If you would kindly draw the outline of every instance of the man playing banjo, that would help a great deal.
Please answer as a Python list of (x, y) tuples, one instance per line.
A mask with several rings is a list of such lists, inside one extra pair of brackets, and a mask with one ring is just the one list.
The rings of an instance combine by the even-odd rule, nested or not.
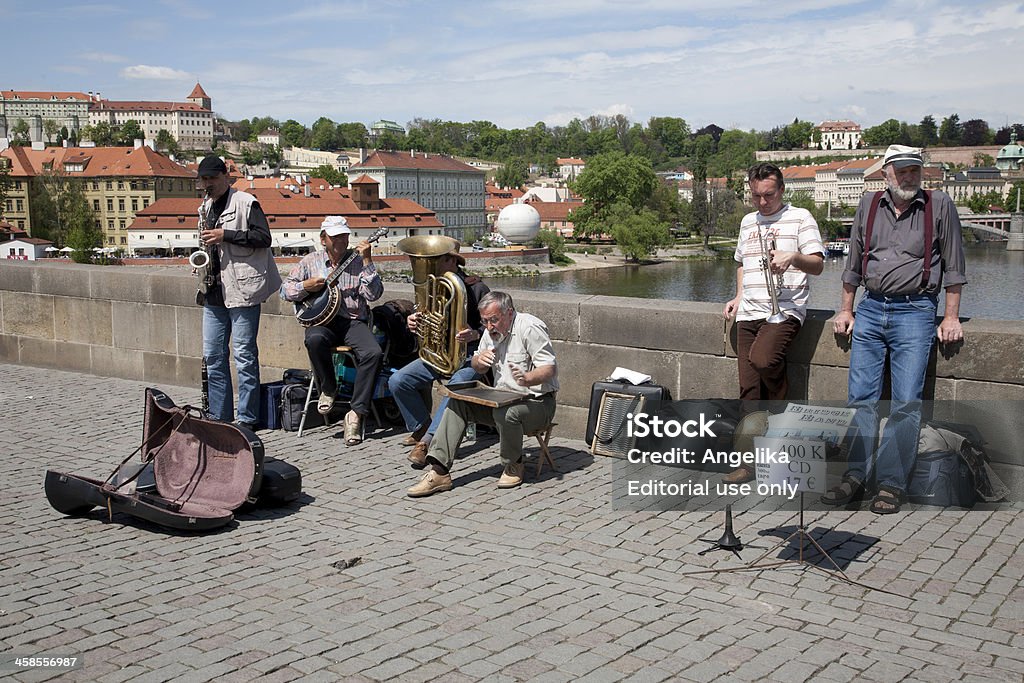
[[(381, 348), (371, 330), (368, 302), (378, 300), (383, 295), (384, 286), (372, 260), (372, 244), (365, 239), (354, 247), (358, 255), (349, 262), (337, 282), (342, 302), (341, 310), (325, 323), (306, 327), (305, 344), (320, 391), (317, 410), (326, 416), (334, 405), (338, 385), (331, 350), (340, 345), (350, 346), (355, 354), (357, 371), (349, 412), (345, 415), (344, 425), (346, 446), (361, 443), (363, 420), (369, 414), (374, 385), (382, 356)], [(287, 301), (298, 302), (322, 290), (329, 274), (349, 256), (350, 229), (344, 216), (326, 216), (321, 226), (320, 239), (324, 249), (306, 255), (294, 266), (281, 287), (281, 297)]]

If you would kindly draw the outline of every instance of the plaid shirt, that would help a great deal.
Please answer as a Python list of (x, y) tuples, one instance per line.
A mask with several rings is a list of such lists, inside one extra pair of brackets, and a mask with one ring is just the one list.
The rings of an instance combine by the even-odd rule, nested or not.
[[(369, 320), (369, 307), (367, 302), (379, 299), (383, 294), (385, 288), (373, 262), (364, 267), (361, 257), (356, 256), (339, 277), (336, 286), (340, 289), (345, 307), (350, 318), (365, 321)], [(305, 256), (291, 270), (281, 287), (280, 294), (283, 299), (292, 302), (299, 302), (310, 296), (317, 296), (319, 292), (311, 294), (304, 290), (302, 282), (312, 277), (327, 277), (334, 269), (326, 250), (318, 250)]]

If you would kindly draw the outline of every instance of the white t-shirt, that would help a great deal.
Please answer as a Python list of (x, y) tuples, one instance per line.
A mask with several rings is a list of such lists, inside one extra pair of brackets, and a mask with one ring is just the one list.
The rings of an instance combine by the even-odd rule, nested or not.
[[(757, 212), (748, 213), (741, 222), (739, 239), (733, 258), (743, 266), (742, 297), (736, 320), (741, 321), (761, 320), (771, 315), (772, 305), (761, 264), (762, 254), (759, 233), (766, 236), (765, 242), (770, 244), (769, 233), (774, 231), (777, 249), (781, 251), (797, 251), (802, 254), (825, 253), (817, 223), (809, 211), (786, 204), (778, 212), (770, 216), (764, 216)], [(785, 314), (803, 322), (806, 316), (806, 307), (809, 295), (808, 275), (795, 267), (790, 267), (783, 275), (783, 286), (777, 295), (780, 310)]]
[(524, 372), (528, 372), (540, 366), (555, 365), (556, 361), (551, 342), (545, 323), (535, 316), (517, 311), (508, 335), (496, 342), (492, 338), (489, 331), (485, 331), (476, 353), (489, 349), (494, 349), (495, 359), (492, 369), (494, 374), (494, 388), (537, 396), (556, 391), (559, 387), (557, 375), (547, 382), (527, 387), (517, 384), (511, 373), (509, 363), (516, 365)]

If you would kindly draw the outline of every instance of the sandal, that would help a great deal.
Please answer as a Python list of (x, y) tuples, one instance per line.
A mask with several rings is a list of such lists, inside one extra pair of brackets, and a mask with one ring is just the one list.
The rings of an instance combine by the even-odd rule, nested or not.
[(345, 445), (352, 446), (360, 444), (363, 440), (362, 421), (361, 416), (353, 411), (349, 411), (345, 416), (344, 425), (344, 429)]
[(820, 502), (826, 505), (835, 506), (846, 505), (863, 492), (863, 483), (852, 476), (848, 475), (844, 475), (840, 484), (828, 490), (828, 492), (820, 497)]
[(335, 397), (333, 394), (321, 393), (318, 400), (317, 405), (318, 413), (322, 415), (326, 415), (330, 413), (335, 402)]
[(898, 489), (882, 485), (879, 488), (869, 508), (871, 512), (879, 515), (894, 514), (900, 512), (902, 502), (903, 492)]

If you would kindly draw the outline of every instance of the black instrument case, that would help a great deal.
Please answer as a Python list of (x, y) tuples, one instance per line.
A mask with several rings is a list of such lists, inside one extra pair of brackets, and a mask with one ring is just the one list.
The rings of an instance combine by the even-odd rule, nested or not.
[(146, 392), (142, 444), (138, 450), (142, 462), (129, 462), (135, 453), (130, 454), (106, 480), (102, 481), (77, 475), (48, 470), (45, 479), (45, 493), (51, 505), (65, 515), (83, 515), (97, 506), (105, 507), (109, 513), (119, 512), (176, 530), (203, 531), (219, 528), (233, 521), (233, 512), (247, 502), (255, 502), (261, 487), (264, 459), (263, 441), (248, 429), (207, 418), (195, 408), (176, 406), (166, 394), (149, 387)]

